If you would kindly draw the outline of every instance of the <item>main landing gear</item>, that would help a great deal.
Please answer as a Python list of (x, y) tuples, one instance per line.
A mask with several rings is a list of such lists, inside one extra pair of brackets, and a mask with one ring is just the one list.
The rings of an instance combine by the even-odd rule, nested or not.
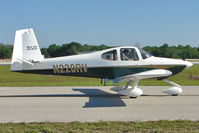
[(117, 91), (119, 93), (117, 94), (128, 96), (132, 98), (136, 98), (142, 95), (143, 93), (143, 91), (139, 88), (137, 86), (139, 82), (139, 81), (137, 78), (132, 86), (129, 85), (131, 84), (133, 80), (129, 80), (125, 86), (123, 86), (111, 88), (111, 90)]

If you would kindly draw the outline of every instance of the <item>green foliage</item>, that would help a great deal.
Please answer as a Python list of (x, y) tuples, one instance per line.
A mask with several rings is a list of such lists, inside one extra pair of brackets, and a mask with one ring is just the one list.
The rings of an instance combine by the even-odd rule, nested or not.
[(160, 57), (177, 58), (182, 58), (184, 57), (186, 59), (198, 59), (199, 57), (199, 52), (198, 50), (199, 48), (192, 47), (189, 45), (184, 46), (180, 45), (179, 44), (176, 48), (176, 46), (168, 46), (168, 44), (165, 44), (159, 47), (155, 46), (150, 46), (152, 47), (148, 46), (144, 47), (143, 49), (151, 53), (152, 55)]
[[(45, 58), (56, 57), (64, 56), (75, 55), (81, 52), (97, 51), (109, 48), (111, 48), (112, 47), (103, 44), (98, 46), (96, 45), (91, 45), (85, 44), (83, 45), (79, 43), (75, 42), (70, 42), (72, 43), (59, 45), (53, 44), (49, 45), (49, 47), (47, 48), (41, 48), (41, 51)], [(199, 46), (198, 48), (194, 47), (192, 47), (189, 45), (184, 46), (180, 45), (176, 46), (170, 46), (167, 44), (163, 44), (163, 45), (159, 47), (155, 46), (147, 46), (142, 49), (144, 49), (153, 55), (159, 57), (177, 58), (181, 58), (183, 57), (186, 59), (198, 59), (199, 57)], [(13, 46), (12, 45), (8, 45), (0, 44), (0, 59), (9, 58), (11, 59)]]
[(44, 56), (45, 58), (50, 57), (50, 55), (47, 48), (43, 48), (42, 47), (41, 52)]
[(0, 132), (5, 133), (5, 132), (10, 133), (16, 132), (16, 133), (20, 132), (21, 133), (62, 133), (75, 132), (79, 133), (84, 132), (82, 133), (89, 132), (89, 133), (96, 132), (102, 133), (109, 132), (114, 132), (112, 133), (118, 132), (116, 133), (123, 132), (145, 132), (147, 133), (152, 132), (156, 133), (157, 132), (168, 132), (166, 133), (175, 132), (180, 132), (178, 133), (185, 132), (199, 132), (199, 121), (181, 120), (170, 121), (168, 120), (160, 120), (158, 121), (150, 121), (142, 122), (138, 121), (126, 122), (114, 121), (110, 121), (104, 122), (106, 121), (92, 122), (71, 122), (65, 123), (57, 122), (49, 123), (51, 122), (35, 123), (4, 123), (0, 124)]
[(46, 56), (44, 57), (55, 57), (64, 56), (75, 55), (79, 53), (80, 52), (82, 52), (97, 51), (105, 49), (109, 48), (111, 48), (105, 45), (95, 46), (97, 45), (86, 45), (88, 44), (83, 45), (79, 43), (75, 42), (72, 42), (68, 44), (64, 44), (60, 46), (55, 44), (50, 45), (47, 49), (47, 54), (46, 51), (42, 50), (41, 52)]
[[(59, 46), (55, 45), (57, 44), (53, 44), (49, 46), (47, 50), (51, 57), (57, 57), (58, 56), (58, 52)], [(43, 53), (42, 52), (42, 54), (43, 54)]]
[(11, 58), (12, 54), (13, 46), (12, 45), (8, 45), (0, 44), (0, 59)]

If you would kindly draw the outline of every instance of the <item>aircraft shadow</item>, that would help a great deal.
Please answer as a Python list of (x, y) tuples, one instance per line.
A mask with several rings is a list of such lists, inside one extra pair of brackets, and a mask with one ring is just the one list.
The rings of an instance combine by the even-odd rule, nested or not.
[(120, 97), (120, 95), (114, 94), (109, 93), (101, 90), (99, 89), (73, 89), (74, 91), (78, 91), (83, 93), (88, 96), (89, 96), (89, 101), (85, 103), (86, 104), (82, 107), (85, 108), (102, 107), (117, 107), (126, 106), (126, 105)]
[[(150, 97), (168, 97), (169, 96), (169, 97), (174, 97), (172, 95), (166, 94), (165, 95), (163, 94), (163, 95), (148, 95), (148, 94), (143, 94), (142, 96), (150, 96)], [(199, 96), (199, 95), (196, 94), (180, 94), (180, 95), (177, 95), (179, 97), (179, 96)], [(174, 96), (175, 97), (175, 96)]]
[(40, 94), (26, 95), (28, 94), (22, 95), (0, 95), (0, 98), (17, 97), (88, 97), (89, 99), (89, 101), (85, 103), (86, 104), (82, 107), (84, 108), (101, 107), (117, 107), (126, 106), (126, 105), (122, 100), (120, 97), (120, 95), (114, 94), (109, 93), (101, 90), (99, 89), (76, 89), (76, 88), (72, 90), (74, 91), (78, 91), (84, 93), (82, 94)]
[(157, 97), (167, 97), (172, 95), (163, 94), (161, 95), (148, 94), (144, 94), (140, 96), (144, 96)]

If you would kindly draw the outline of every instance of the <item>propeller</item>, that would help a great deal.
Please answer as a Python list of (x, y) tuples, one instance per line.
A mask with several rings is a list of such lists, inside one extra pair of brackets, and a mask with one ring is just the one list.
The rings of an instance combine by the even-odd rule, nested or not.
[[(188, 71), (189, 77), (190, 79), (194, 78), (190, 70), (190, 68), (186, 71)], [(182, 60), (186, 60), (184, 54), (184, 52), (182, 52), (181, 57)]]

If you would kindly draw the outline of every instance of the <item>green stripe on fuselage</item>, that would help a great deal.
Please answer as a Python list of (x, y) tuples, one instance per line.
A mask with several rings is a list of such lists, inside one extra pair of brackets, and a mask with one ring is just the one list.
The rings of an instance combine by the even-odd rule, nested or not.
[(121, 77), (127, 75), (134, 74), (150, 70), (157, 69), (166, 69), (171, 71), (173, 75), (174, 75), (182, 71), (186, 66), (184, 65), (173, 66), (171, 65), (166, 66), (160, 65), (149, 65), (147, 66), (122, 66), (98, 67), (89, 67), (87, 68), (87, 72), (80, 72), (62, 73), (54, 73), (53, 69), (37, 70), (27, 70), (21, 71), (19, 72), (28, 73), (46, 74), (54, 75), (71, 76), (89, 77), (98, 78), (104, 78), (113, 79), (119, 77)]

